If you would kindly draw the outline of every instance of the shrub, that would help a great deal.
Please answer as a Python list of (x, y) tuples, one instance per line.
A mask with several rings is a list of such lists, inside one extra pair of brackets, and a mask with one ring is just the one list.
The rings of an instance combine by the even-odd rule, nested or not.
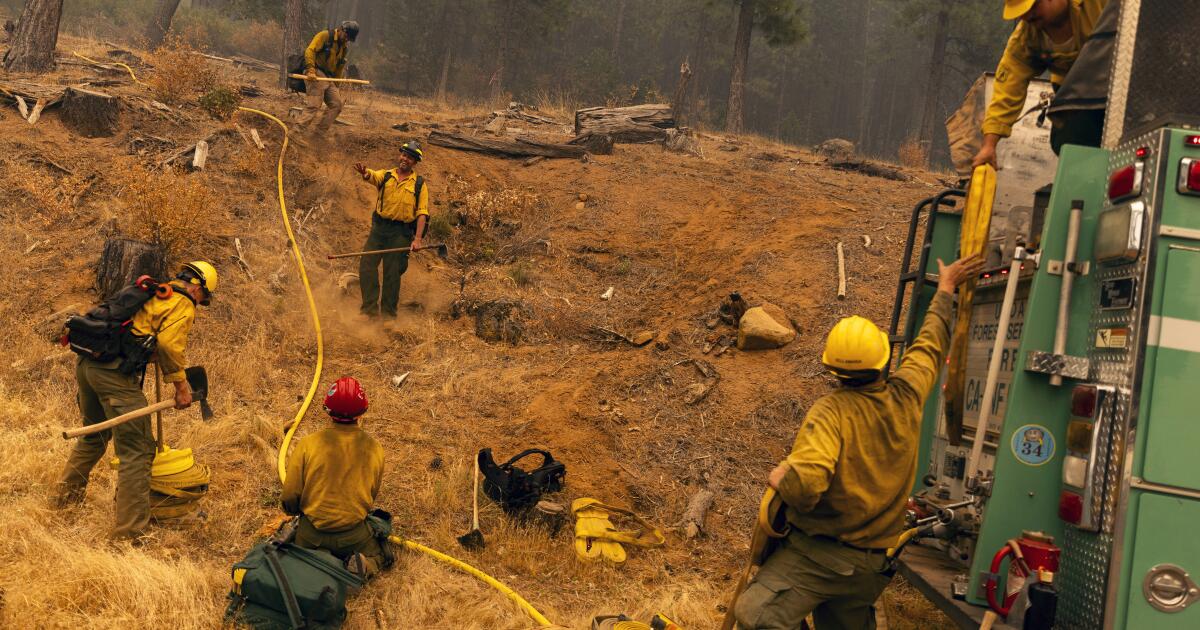
[(228, 86), (219, 86), (210, 90), (198, 99), (199, 105), (213, 118), (223, 121), (228, 120), (239, 107), (242, 99), (240, 92), (235, 88)]
[(169, 170), (164, 172), (150, 172), (139, 166), (133, 166), (117, 176), (127, 182), (121, 195), (127, 209), (123, 216), (122, 231), (134, 238), (151, 242), (161, 247), (168, 260), (175, 258), (196, 238), (212, 228), (214, 210), (222, 206), (198, 178), (191, 178)]
[(156, 99), (164, 103), (177, 106), (190, 100), (195, 94), (207, 92), (214, 89), (217, 85), (218, 73), (209, 60), (200, 55), (193, 47), (177, 36), (169, 36), (166, 42), (151, 54), (151, 62), (155, 69), (147, 81), (150, 85)]
[(531, 269), (523, 261), (512, 266), (508, 271), (509, 276), (518, 287), (525, 287), (534, 283), (534, 277)]
[(428, 220), (427, 231), (430, 236), (439, 241), (443, 241), (450, 237), (453, 233), (453, 227), (446, 213), (439, 212), (430, 215)]
[(928, 167), (928, 148), (916, 135), (911, 135), (903, 141), (898, 149), (898, 159), (902, 165), (913, 168), (924, 168)]

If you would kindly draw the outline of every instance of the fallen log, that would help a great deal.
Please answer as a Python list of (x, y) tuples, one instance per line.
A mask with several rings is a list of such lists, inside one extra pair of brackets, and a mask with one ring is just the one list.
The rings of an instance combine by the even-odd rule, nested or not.
[(830, 162), (829, 166), (838, 170), (858, 172), (870, 176), (883, 178), (898, 181), (911, 181), (910, 177), (899, 170), (895, 168), (872, 162), (860, 160), (843, 160)]
[(575, 136), (590, 134), (611, 136), (616, 143), (645, 143), (662, 141), (666, 134), (666, 130), (676, 126), (671, 106), (667, 104), (647, 104), (617, 108), (594, 107), (577, 110), (575, 114)]
[(427, 141), (432, 145), (468, 151), (473, 151), (501, 157), (524, 157), (543, 156), (549, 158), (581, 158), (586, 152), (586, 148), (567, 144), (546, 143), (526, 138), (518, 137), (514, 141), (468, 136), (434, 130), (429, 135)]
[(843, 243), (839, 241), (836, 247), (838, 274), (839, 278), (837, 295), (838, 299), (845, 299), (847, 292), (847, 286), (845, 264), (844, 248)]
[(62, 97), (62, 122), (75, 132), (87, 137), (107, 137), (115, 134), (119, 123), (120, 101), (117, 97), (102, 93), (68, 86), (64, 91)]

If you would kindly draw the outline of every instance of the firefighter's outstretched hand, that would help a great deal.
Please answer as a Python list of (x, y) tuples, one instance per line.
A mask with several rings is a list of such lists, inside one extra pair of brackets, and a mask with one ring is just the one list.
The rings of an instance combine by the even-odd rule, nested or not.
[(175, 397), (175, 409), (183, 409), (191, 405), (193, 401), (193, 394), (189, 384), (185, 381), (180, 381), (176, 383)]
[(937, 260), (939, 277), (938, 284), (938, 291), (953, 294), (956, 288), (970, 278), (978, 276), (983, 266), (983, 260), (979, 255), (960, 259), (949, 265), (945, 264), (940, 258)]
[(771, 471), (768, 478), (768, 485), (772, 488), (778, 490), (780, 484), (788, 471), (791, 467), (784, 461)]
[(361, 163), (355, 163), (353, 166), (354, 170), (359, 173), (359, 175), (365, 178), (367, 177), (367, 170), (365, 166)]

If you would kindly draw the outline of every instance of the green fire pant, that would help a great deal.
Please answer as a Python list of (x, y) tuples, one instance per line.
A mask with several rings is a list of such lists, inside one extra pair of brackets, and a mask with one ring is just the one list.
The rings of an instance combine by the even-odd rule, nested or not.
[(803, 620), (811, 613), (819, 630), (854, 629), (872, 629), (876, 628), (874, 603), (891, 579), (891, 571), (884, 572), (887, 562), (884, 554), (852, 549), (831, 540), (812, 538), (794, 529), (766, 561), (737, 601), (734, 612), (739, 628), (743, 630), (790, 630), (800, 628)]
[[(119, 460), (115, 501), (115, 522), (112, 532), (113, 538), (135, 538), (143, 534), (149, 523), (151, 469), (157, 445), (151, 431), (151, 419), (147, 416), (77, 439), (64, 470), (59, 486), (58, 504), (64, 506), (82, 500), (91, 470), (104, 455), (110, 439), (114, 441), (114, 451)], [(77, 364), (78, 404), (86, 427), (148, 405), (138, 378), (121, 373), (116, 366), (119, 361), (103, 364), (82, 358)]]
[(383, 565), (383, 553), (372, 529), (365, 521), (349, 529), (338, 532), (329, 532), (316, 529), (307, 517), (302, 516), (299, 521), (294, 542), (297, 546), (310, 549), (322, 549), (329, 552), (344, 562), (356, 553), (360, 553), (366, 558), (365, 568), (367, 576), (375, 575)]
[[(408, 264), (408, 252), (361, 256), (359, 266), (359, 276), (362, 299), (361, 312), (373, 316), (381, 313), (388, 317), (394, 317), (397, 313), (402, 275), (406, 272)], [(415, 235), (415, 227), (407, 223), (388, 220), (375, 213), (372, 217), (372, 227), (363, 251), (409, 247)], [(379, 270), (382, 261), (382, 292), (380, 291)]]

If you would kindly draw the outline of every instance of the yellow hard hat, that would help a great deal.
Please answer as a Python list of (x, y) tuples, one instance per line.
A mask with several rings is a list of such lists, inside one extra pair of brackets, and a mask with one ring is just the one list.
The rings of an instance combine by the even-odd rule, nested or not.
[(1003, 14), (1004, 20), (1014, 20), (1019, 18), (1030, 10), (1034, 5), (1036, 0), (1005, 0), (1005, 5)]
[(180, 275), (180, 278), (193, 284), (198, 284), (205, 290), (206, 298), (202, 303), (207, 305), (209, 296), (216, 291), (218, 284), (218, 274), (216, 269), (211, 263), (204, 261), (195, 261), (183, 264), (183, 270)]
[(852, 316), (839, 321), (829, 333), (822, 357), (822, 363), (836, 372), (860, 372), (868, 370), (882, 370), (889, 360), (891, 349), (888, 336), (869, 320), (859, 316)]

